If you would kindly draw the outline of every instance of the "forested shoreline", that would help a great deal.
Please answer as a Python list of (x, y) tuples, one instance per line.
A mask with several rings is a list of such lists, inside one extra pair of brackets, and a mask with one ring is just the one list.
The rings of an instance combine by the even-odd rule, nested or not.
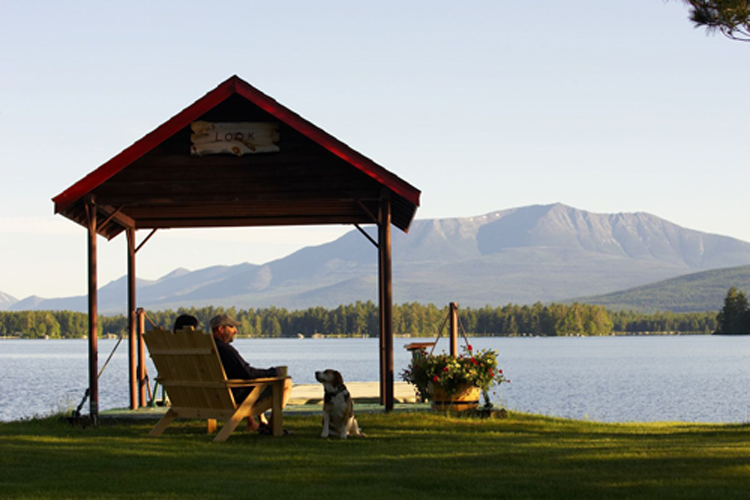
[[(538, 304), (520, 305), (509, 304), (501, 307), (459, 308), (460, 323), (467, 335), (504, 336), (536, 335), (543, 336), (568, 336), (573, 335), (596, 336), (653, 333), (709, 334), (717, 330), (717, 312), (675, 313), (671, 312), (643, 313), (635, 311), (610, 311), (602, 306), (582, 304)], [(209, 307), (147, 312), (147, 329), (153, 324), (170, 328), (177, 316), (184, 313), (196, 316), (205, 329), (211, 317), (220, 313), (228, 313), (241, 322), (240, 336), (269, 338), (327, 336), (377, 336), (379, 331), (379, 317), (377, 305), (370, 301), (358, 302), (333, 309), (318, 307), (292, 311), (280, 308), (245, 309)], [(24, 338), (85, 338), (88, 332), (88, 316), (84, 313), (68, 311), (0, 311), (0, 336)], [(436, 336), (448, 313), (448, 306), (439, 308), (433, 304), (406, 303), (393, 306), (394, 334), (424, 337)], [(99, 316), (98, 325), (100, 336), (127, 334), (128, 321), (125, 315)]]

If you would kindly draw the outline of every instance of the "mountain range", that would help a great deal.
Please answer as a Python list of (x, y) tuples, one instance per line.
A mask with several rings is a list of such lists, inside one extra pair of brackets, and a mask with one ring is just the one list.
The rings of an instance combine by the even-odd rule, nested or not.
[(0, 292), (0, 310), (4, 310), (10, 308), (14, 304), (18, 302), (18, 299), (10, 295)]
[[(393, 301), (444, 304), (453, 301), (468, 307), (556, 301), (611, 293), (705, 270), (750, 265), (750, 243), (728, 237), (689, 230), (648, 213), (597, 214), (559, 204), (522, 207), (494, 212), (477, 217), (415, 220), (408, 234), (393, 231)], [(138, 305), (153, 310), (209, 305), (242, 308), (275, 306), (296, 309), (318, 306), (334, 307), (360, 300), (377, 300), (377, 250), (364, 236), (354, 229), (333, 242), (305, 248), (283, 258), (260, 265), (246, 263), (232, 266), (215, 266), (194, 271), (177, 269), (157, 280), (137, 280)], [(1, 302), (7, 310), (60, 309), (86, 311), (86, 296), (48, 299), (33, 296), (17, 301)], [(124, 313), (126, 303), (125, 276), (100, 288), (99, 308), (102, 313)]]

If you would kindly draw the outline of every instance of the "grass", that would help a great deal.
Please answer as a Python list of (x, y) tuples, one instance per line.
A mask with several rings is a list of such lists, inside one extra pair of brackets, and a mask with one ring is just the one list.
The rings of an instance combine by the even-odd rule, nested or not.
[(750, 426), (671, 423), (647, 424), (609, 424), (575, 421), (513, 413), (506, 420), (459, 418), (433, 412), (358, 415), (367, 439), (324, 440), (319, 437), (319, 416), (286, 416), (285, 425), (296, 434), (275, 439), (238, 430), (226, 443), (212, 443), (202, 422), (191, 421), (174, 424), (158, 439), (146, 437), (154, 421), (105, 421), (97, 428), (77, 428), (54, 417), (0, 424), (0, 498), (265, 498), (273, 500), (301, 498), (432, 499), (439, 498), (546, 499), (657, 498), (661, 499), (747, 498), (750, 481)]

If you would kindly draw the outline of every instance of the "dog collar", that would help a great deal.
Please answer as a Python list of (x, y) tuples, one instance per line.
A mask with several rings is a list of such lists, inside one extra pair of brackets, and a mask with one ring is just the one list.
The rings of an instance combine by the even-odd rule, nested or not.
[(346, 386), (342, 384), (335, 391), (329, 392), (326, 391), (324, 395), (324, 402), (326, 403), (330, 403), (334, 397), (344, 392), (348, 392)]

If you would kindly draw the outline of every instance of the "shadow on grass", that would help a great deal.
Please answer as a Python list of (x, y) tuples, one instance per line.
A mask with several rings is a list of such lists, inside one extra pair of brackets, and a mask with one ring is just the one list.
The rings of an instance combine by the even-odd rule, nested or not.
[(459, 418), (435, 413), (365, 414), (357, 417), (368, 439), (321, 440), (319, 416), (289, 416), (284, 423), (295, 435), (275, 438), (238, 430), (226, 443), (213, 443), (202, 421), (175, 422), (158, 440), (146, 436), (155, 422), (129, 422), (105, 421), (97, 428), (77, 428), (53, 419), (0, 424), (2, 487), (3, 496), (33, 498), (54, 497), (224, 498), (266, 496), (293, 498), (365, 497), (370, 498), (663, 498), (745, 498), (750, 470), (748, 466), (750, 427), (734, 425), (643, 424), (601, 424), (516, 414), (505, 420)]

